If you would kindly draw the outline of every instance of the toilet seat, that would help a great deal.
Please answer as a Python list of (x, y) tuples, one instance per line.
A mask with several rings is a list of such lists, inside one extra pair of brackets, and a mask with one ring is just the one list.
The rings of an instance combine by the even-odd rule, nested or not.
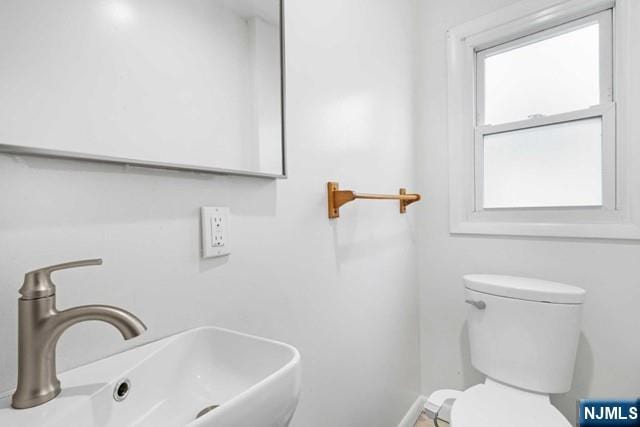
[(471, 387), (462, 393), (453, 404), (451, 416), (451, 427), (572, 427), (567, 419), (551, 404), (547, 395), (525, 391), (487, 379), (485, 383)]

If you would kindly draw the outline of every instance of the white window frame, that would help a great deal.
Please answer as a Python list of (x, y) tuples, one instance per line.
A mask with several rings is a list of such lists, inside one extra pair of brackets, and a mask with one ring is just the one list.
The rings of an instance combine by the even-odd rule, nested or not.
[[(615, 173), (616, 169), (615, 150), (615, 105), (613, 97), (613, 71), (612, 8), (602, 11), (541, 31), (481, 50), (475, 47), (476, 91), (475, 103), (476, 113), (475, 142), (475, 211), (481, 212), (485, 211), (483, 196), (484, 137), (488, 135), (520, 130), (592, 118), (600, 118), (602, 122), (602, 197), (602, 211), (605, 216), (616, 209), (616, 182)], [(579, 110), (498, 124), (485, 124), (484, 113), (485, 102), (484, 91), (484, 60), (491, 55), (548, 39), (586, 26), (595, 22), (599, 23), (600, 50), (599, 78), (600, 104)], [(521, 220), (528, 218), (525, 206), (509, 216)], [(593, 209), (587, 211), (586, 216), (593, 216)], [(554, 206), (547, 209), (557, 209), (563, 206)]]
[[(632, 36), (631, 0), (525, 0), (502, 10), (454, 28), (448, 32), (448, 107), (450, 182), (450, 233), (602, 238), (640, 239), (640, 178), (640, 160), (631, 158), (627, 135), (634, 131), (640, 136), (640, 128), (631, 130), (628, 110), (633, 109), (640, 114), (640, 104), (631, 107), (631, 96), (626, 94), (624, 88), (628, 87), (633, 67), (640, 72), (640, 55), (634, 54), (629, 41)], [(601, 206), (588, 206), (484, 209), (482, 200), (483, 182), (482, 159), (484, 135), (585, 119), (600, 116), (603, 127), (603, 198)], [(598, 20), (601, 26), (600, 104), (586, 109), (500, 124), (483, 124), (484, 98), (478, 80), (483, 78), (482, 58), (493, 53), (552, 37)]]

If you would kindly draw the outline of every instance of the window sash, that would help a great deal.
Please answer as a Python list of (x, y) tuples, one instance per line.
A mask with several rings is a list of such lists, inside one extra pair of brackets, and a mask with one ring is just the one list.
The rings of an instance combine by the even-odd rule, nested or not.
[[(619, 200), (617, 182), (615, 138), (616, 134), (615, 103), (610, 102), (605, 104), (581, 110), (553, 115), (532, 118), (525, 120), (497, 125), (488, 125), (476, 126), (474, 141), (474, 212), (516, 211), (547, 210), (556, 210), (569, 209), (573, 210), (588, 209), (598, 209), (606, 211), (615, 211)], [(561, 206), (545, 207), (516, 207), (484, 208), (483, 194), (484, 186), (484, 136), (489, 135), (531, 128), (571, 122), (591, 118), (601, 118), (602, 122), (602, 206), (575, 206), (565, 207)]]
[(485, 120), (485, 89), (484, 85), (485, 69), (485, 59), (490, 56), (538, 42), (576, 30), (597, 22), (600, 29), (599, 33), (600, 41), (600, 62), (599, 66), (600, 106), (613, 102), (613, 40), (612, 36), (613, 22), (612, 8), (603, 11), (564, 23), (550, 28), (525, 35), (502, 43), (489, 45), (475, 51), (475, 122), (476, 126), (486, 125)]

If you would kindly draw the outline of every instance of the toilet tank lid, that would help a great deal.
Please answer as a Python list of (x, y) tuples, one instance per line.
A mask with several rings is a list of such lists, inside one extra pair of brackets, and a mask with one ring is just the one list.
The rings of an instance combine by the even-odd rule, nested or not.
[(512, 276), (481, 274), (468, 274), (463, 277), (466, 288), (476, 291), (503, 297), (513, 298), (531, 301), (542, 302), (572, 304), (583, 304), (586, 295), (586, 291), (580, 287), (545, 280)]

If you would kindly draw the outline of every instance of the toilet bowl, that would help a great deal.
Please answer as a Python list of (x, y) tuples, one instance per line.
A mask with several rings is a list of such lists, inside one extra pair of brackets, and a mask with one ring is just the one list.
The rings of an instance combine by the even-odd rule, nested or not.
[(573, 286), (536, 279), (508, 276), (472, 274), (464, 276), (465, 290), (465, 301), (468, 305), (467, 322), (472, 365), (486, 376), (485, 382), (456, 395), (450, 411), (450, 426), (456, 427), (570, 427), (570, 422), (550, 403), (549, 394), (568, 392), (571, 386), (580, 330), (581, 312), (586, 293), (583, 289)]
[(473, 386), (462, 393), (454, 403), (451, 412), (451, 427), (572, 427), (567, 419), (550, 403), (549, 396), (525, 391), (487, 379), (484, 384)]

